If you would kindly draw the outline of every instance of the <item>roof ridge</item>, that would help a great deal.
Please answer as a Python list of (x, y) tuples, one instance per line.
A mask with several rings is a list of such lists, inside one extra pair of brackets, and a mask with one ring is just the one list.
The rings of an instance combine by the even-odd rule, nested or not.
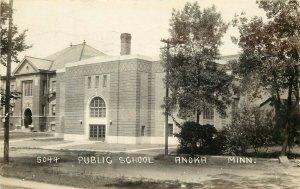
[(62, 53), (60, 52), (65, 51), (64, 53), (68, 52), (73, 49), (72, 48), (72, 47), (81, 45), (79, 44), (77, 45), (73, 45), (61, 50), (47, 56), (47, 57), (52, 56), (58, 53)]
[(48, 59), (35, 57), (26, 55), (25, 58), (28, 57), (37, 59), (49, 61), (53, 62), (53, 61)]

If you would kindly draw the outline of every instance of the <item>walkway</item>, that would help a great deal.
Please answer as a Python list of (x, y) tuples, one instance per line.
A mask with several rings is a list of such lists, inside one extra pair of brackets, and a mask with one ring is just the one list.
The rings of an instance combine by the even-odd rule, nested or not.
[[(153, 155), (164, 154), (164, 149), (165, 149), (164, 145), (156, 144), (111, 144), (103, 142), (95, 141), (69, 141), (61, 140), (51, 137), (46, 137), (42, 138), (38, 138), (34, 139), (32, 138), (28, 139), (10, 140), (10, 147), (15, 148), (37, 149), (56, 150), (84, 151), (102, 152), (119, 153), (140, 153), (149, 155)], [(176, 146), (172, 145), (169, 145), (169, 153), (170, 153), (176, 150)]]
[[(18, 188), (23, 189), (60, 189), (80, 189), (78, 188), (70, 187), (66, 186), (56, 185), (43, 183), (31, 181), (21, 180), (22, 179), (9, 178), (0, 176), (0, 188), (3, 189), (14, 189)], [(25, 186), (27, 187), (24, 187)]]

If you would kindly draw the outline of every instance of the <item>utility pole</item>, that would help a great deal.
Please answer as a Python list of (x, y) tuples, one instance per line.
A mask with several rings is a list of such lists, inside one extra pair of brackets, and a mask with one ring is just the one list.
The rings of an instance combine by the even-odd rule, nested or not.
[[(168, 124), (168, 105), (166, 105), (165, 108), (165, 134), (164, 132), (165, 138), (165, 156), (169, 155), (168, 154), (168, 136), (169, 134), (168, 129), (169, 131)], [(169, 82), (168, 84), (169, 73), (168, 66), (166, 66), (166, 96), (165, 94), (166, 100), (167, 100), (169, 96)], [(169, 55), (170, 51), (169, 53), (170, 45), (170, 40), (163, 39), (160, 41), (167, 44), (167, 63), (169, 63)]]
[(8, 43), (7, 62), (7, 66), (6, 81), (5, 100), (5, 116), (4, 135), (4, 163), (8, 164), (9, 162), (9, 127), (10, 107), (10, 87), (11, 67), (11, 61), (12, 41), (12, 24), (13, 0), (10, 0), (9, 3), (9, 16), (8, 35)]
[[(169, 63), (170, 59), (170, 45), (172, 45), (172, 47), (176, 47), (176, 45), (180, 44), (184, 44), (184, 41), (180, 38), (175, 40), (173, 39), (161, 39), (161, 43), (162, 42), (167, 44), (167, 63)], [(165, 154), (167, 157), (168, 153), (168, 138), (169, 134), (168, 119), (169, 110), (167, 105), (166, 104), (165, 111)], [(169, 69), (167, 65), (166, 68), (166, 99), (168, 99), (169, 95), (169, 84), (168, 80), (169, 76)]]

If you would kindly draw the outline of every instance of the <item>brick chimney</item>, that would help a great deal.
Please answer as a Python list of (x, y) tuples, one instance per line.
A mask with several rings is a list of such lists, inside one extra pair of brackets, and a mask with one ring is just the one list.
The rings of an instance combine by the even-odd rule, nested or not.
[(129, 55), (131, 52), (131, 34), (127, 33), (122, 33), (120, 37), (121, 41), (121, 50), (120, 55)]

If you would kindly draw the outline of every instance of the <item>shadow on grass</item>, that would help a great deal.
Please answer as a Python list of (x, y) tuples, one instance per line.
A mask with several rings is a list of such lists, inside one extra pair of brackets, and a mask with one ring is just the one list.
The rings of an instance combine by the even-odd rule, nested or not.
[[(252, 152), (248, 152), (244, 154), (242, 155), (244, 156), (250, 157), (263, 158), (278, 158), (280, 156), (280, 152), (278, 151), (274, 152), (257, 152), (259, 153)], [(300, 158), (300, 154), (298, 153), (289, 152), (288, 154), (287, 152), (287, 157), (290, 159), (295, 159)]]

